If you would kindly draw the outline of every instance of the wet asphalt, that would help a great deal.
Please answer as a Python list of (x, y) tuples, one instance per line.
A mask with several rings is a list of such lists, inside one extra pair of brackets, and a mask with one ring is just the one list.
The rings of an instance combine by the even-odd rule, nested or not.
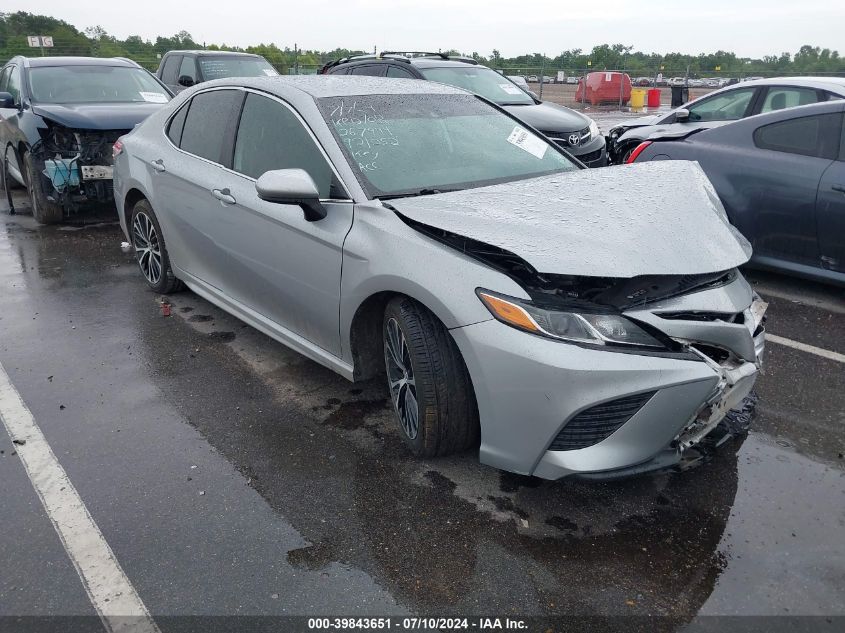
[[(503, 473), (479, 464), (474, 454), (431, 460), (414, 459), (397, 438), (385, 387), (378, 381), (355, 385), (285, 348), (187, 291), (171, 296), (172, 316), (162, 317), (158, 297), (148, 290), (131, 255), (120, 252), (122, 235), (110, 211), (69, 226), (39, 227), (26, 211), (11, 217), (3, 204), (0, 214), (0, 359), (135, 588), (153, 616), (196, 615), (668, 615), (681, 626), (697, 615), (845, 615), (845, 364), (769, 342), (765, 374), (758, 382), (759, 405), (749, 435), (728, 441), (708, 462), (682, 473), (660, 474), (617, 482), (545, 481)], [(0, 433), (0, 616), (95, 614), (83, 587), (4, 432)], [(845, 291), (764, 273), (747, 273), (770, 304), (768, 332), (845, 354)]]

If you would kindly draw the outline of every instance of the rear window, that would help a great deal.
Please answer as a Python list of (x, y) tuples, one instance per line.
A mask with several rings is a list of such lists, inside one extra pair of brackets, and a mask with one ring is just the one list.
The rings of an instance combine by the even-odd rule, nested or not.
[(825, 114), (792, 119), (771, 124), (758, 128), (754, 133), (754, 142), (759, 148), (788, 153), (832, 159), (836, 157), (838, 150), (837, 138), (832, 136), (838, 132), (841, 121), (841, 114)]
[(240, 106), (243, 94), (235, 90), (216, 90), (200, 93), (193, 97), (189, 105), (181, 136), (180, 148), (185, 151), (220, 164), (224, 163), (222, 155), (225, 133)]

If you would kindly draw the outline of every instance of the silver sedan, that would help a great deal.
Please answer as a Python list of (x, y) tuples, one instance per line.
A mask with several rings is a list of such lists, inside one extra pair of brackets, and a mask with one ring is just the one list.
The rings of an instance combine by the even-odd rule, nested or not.
[(184, 92), (115, 145), (115, 192), (120, 220), (150, 288), (162, 294), (185, 286), (275, 339), (354, 381), (382, 375), (395, 407), (398, 432), (416, 456), (429, 457), (478, 448), (482, 462), (502, 469), (552, 479), (574, 474), (628, 474), (674, 464), (749, 393), (756, 377), (763, 345), (763, 305), (735, 267), (749, 260), (750, 246), (727, 222), (721, 203), (697, 164), (680, 162), (652, 163), (609, 170), (585, 170), (561, 149), (507, 113), (462, 90), (431, 82), (340, 76), (221, 79)]

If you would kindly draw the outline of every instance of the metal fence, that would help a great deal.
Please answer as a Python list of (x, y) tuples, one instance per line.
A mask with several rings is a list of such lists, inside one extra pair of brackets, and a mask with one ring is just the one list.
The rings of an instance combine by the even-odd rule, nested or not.
[[(676, 85), (688, 88), (690, 98), (696, 98), (711, 91), (730, 84), (756, 78), (776, 77), (785, 75), (798, 76), (802, 74), (791, 71), (698, 71), (687, 68), (656, 67), (648, 69), (607, 69), (588, 66), (581, 68), (558, 68), (551, 66), (540, 65), (536, 66), (490, 66), (503, 75), (524, 78), (528, 83), (529, 89), (542, 99), (573, 107), (590, 108), (583, 94), (580, 99), (576, 98), (579, 79), (591, 72), (622, 72), (628, 74), (634, 87), (659, 88), (661, 92), (661, 105), (668, 105), (671, 100), (671, 86)], [(294, 62), (284, 63), (271, 63), (280, 74), (316, 74), (323, 64), (332, 60), (327, 57), (319, 64)], [(148, 70), (155, 72), (160, 64), (161, 55), (146, 55), (128, 56)], [(90, 54), (90, 50), (86, 51), (57, 47), (43, 51), (49, 56)], [(813, 72), (804, 75), (845, 77), (845, 72)], [(14, 53), (30, 56), (38, 56), (43, 52), (36, 48), (28, 48)], [(621, 94), (615, 106), (623, 110), (626, 106), (626, 101)], [(613, 104), (601, 106), (606, 110)], [(0, 60), (1, 65), (8, 60)]]

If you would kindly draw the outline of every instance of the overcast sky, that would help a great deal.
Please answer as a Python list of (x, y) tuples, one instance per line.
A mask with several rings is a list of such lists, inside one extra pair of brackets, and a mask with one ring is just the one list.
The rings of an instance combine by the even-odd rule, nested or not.
[(120, 38), (135, 34), (149, 39), (186, 30), (198, 41), (243, 46), (260, 43), (323, 50), (339, 47), (368, 50), (433, 50), (453, 48), (468, 53), (475, 51), (488, 56), (495, 47), (506, 57), (528, 52), (542, 52), (552, 57), (571, 47), (587, 50), (601, 43), (625, 43), (640, 51), (696, 53), (729, 50), (748, 57), (796, 51), (804, 44), (845, 50), (845, 3), (841, 0), (606, 0), (573, 2), (565, 0), (350, 0), (335, 2), (316, 0), (285, 2), (266, 0), (148, 0), (88, 1), (4, 0), (4, 11), (24, 11), (55, 16), (81, 29), (97, 24)]

